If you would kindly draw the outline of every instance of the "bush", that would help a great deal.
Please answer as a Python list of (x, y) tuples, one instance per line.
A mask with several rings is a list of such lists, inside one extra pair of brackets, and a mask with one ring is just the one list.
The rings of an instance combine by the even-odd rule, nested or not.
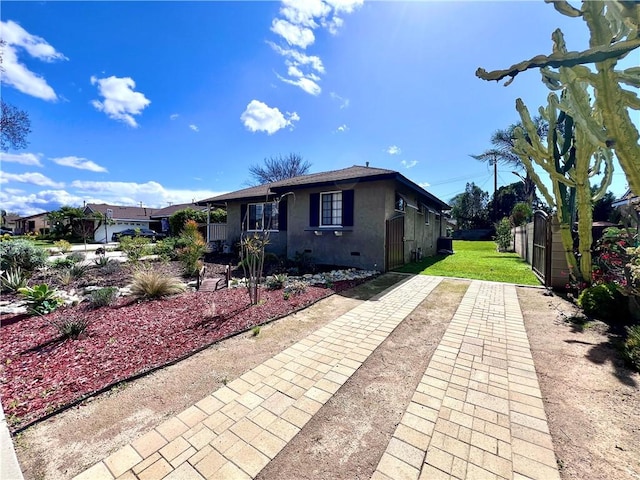
[(119, 272), (122, 268), (122, 264), (118, 261), (117, 260), (113, 260), (107, 259), (110, 260), (103, 265), (100, 266), (100, 268), (101, 272), (105, 274), (111, 274)]
[(626, 298), (619, 292), (615, 283), (603, 283), (586, 288), (581, 292), (578, 298), (578, 305), (583, 309), (585, 314), (605, 320), (618, 320), (620, 316), (624, 316), (627, 312), (626, 307)]
[(496, 225), (496, 234), (495, 241), (498, 246), (499, 251), (503, 252), (508, 250), (510, 248), (512, 239), (511, 226), (510, 220), (506, 217), (503, 217)]
[(70, 242), (66, 241), (68, 240), (61, 239), (61, 240), (56, 241), (52, 244), (58, 249), (58, 251), (62, 253), (66, 253), (70, 252), (72, 247)]
[(50, 288), (47, 284), (42, 284), (32, 287), (24, 287), (17, 290), (24, 297), (27, 304), (28, 310), (30, 314), (44, 315), (55, 311), (63, 302), (55, 290)]
[(520, 226), (525, 224), (529, 222), (533, 215), (533, 211), (531, 207), (528, 203), (524, 202), (517, 202), (514, 206), (511, 212), (510, 217), (511, 223), (515, 226)]
[(266, 288), (269, 290), (278, 290), (283, 288), (286, 282), (287, 278), (287, 274), (280, 274), (278, 275), (274, 275), (268, 278), (266, 282)]
[(51, 264), (51, 266), (55, 269), (68, 269), (75, 265), (76, 261), (72, 258), (56, 258)]
[(181, 247), (185, 247), (181, 243), (178, 238), (170, 237), (165, 239), (158, 241), (155, 245), (154, 253), (163, 261), (168, 261), (177, 259), (178, 254), (177, 248)]
[(303, 281), (299, 280), (295, 280), (287, 285), (284, 290), (284, 294), (288, 297), (292, 295), (298, 295), (303, 293), (307, 290), (308, 284)]
[(180, 236), (180, 241), (184, 243), (184, 246), (178, 250), (178, 257), (183, 264), (184, 272), (187, 275), (196, 275), (201, 265), (201, 259), (206, 252), (206, 243), (202, 235), (198, 230), (197, 222), (189, 219), (184, 226), (183, 230)]
[(47, 252), (42, 248), (35, 245), (30, 241), (22, 239), (13, 240), (0, 242), (0, 270), (7, 271), (13, 268), (19, 268), (28, 273), (32, 272), (45, 265), (47, 257)]
[(131, 292), (134, 297), (141, 299), (149, 299), (158, 298), (180, 293), (185, 292), (185, 287), (180, 280), (152, 270), (142, 270), (135, 273), (133, 277), (133, 283), (131, 287)]
[(81, 252), (73, 252), (69, 254), (68, 254), (66, 258), (74, 263), (78, 263), (84, 261), (86, 257), (85, 253)]
[(76, 339), (85, 331), (89, 323), (88, 319), (84, 317), (71, 315), (72, 316), (65, 316), (60, 319), (51, 321), (51, 324), (57, 329), (59, 334), (65, 339), (69, 338)]
[(120, 249), (126, 254), (129, 261), (135, 264), (139, 261), (141, 257), (148, 255), (151, 251), (147, 238), (137, 236), (135, 237), (124, 237), (120, 238)]
[(627, 328), (627, 337), (623, 346), (623, 354), (625, 358), (634, 369), (640, 371), (640, 324)]
[(1, 283), (2, 291), (9, 291), (13, 292), (17, 291), (21, 288), (26, 287), (28, 278), (25, 272), (24, 273), (20, 267), (16, 267), (10, 269), (4, 273), (0, 278)]
[(92, 308), (98, 308), (113, 305), (118, 297), (118, 288), (114, 287), (105, 287), (91, 292), (88, 299), (89, 303)]
[(188, 221), (193, 221), (196, 225), (206, 223), (207, 219), (207, 214), (203, 211), (198, 211), (191, 208), (187, 208), (175, 212), (169, 219), (169, 223), (172, 235), (177, 236), (181, 234)]

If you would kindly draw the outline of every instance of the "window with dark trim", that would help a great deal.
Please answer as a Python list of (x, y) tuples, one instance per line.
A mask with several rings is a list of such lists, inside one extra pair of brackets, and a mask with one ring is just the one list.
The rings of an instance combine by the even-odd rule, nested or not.
[(394, 209), (397, 211), (405, 212), (407, 202), (403, 196), (396, 192), (395, 195), (395, 204)]
[(248, 207), (246, 215), (246, 231), (262, 231), (266, 230), (275, 231), (279, 231), (279, 218), (278, 205), (275, 203), (260, 203), (248, 204)]
[(320, 226), (342, 226), (343, 211), (342, 192), (329, 192), (320, 194)]

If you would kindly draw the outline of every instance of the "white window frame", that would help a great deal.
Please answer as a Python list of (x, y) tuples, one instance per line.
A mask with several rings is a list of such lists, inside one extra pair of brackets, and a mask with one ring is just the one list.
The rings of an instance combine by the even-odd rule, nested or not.
[[(319, 206), (319, 228), (334, 228), (343, 226), (344, 212), (344, 207), (342, 191), (340, 190), (338, 191), (329, 191), (320, 193)], [(324, 224), (323, 207), (323, 197), (327, 195), (339, 195), (340, 199), (340, 214), (339, 223)], [(334, 221), (334, 214), (335, 208), (334, 203), (336, 200), (332, 198), (332, 207), (331, 211), (332, 215), (332, 221)]]
[[(278, 207), (277, 202), (256, 202), (247, 204), (246, 219), (247, 232), (263, 232), (261, 231), (278, 232), (279, 230), (279, 223), (280, 223)], [(252, 206), (262, 206), (262, 229), (253, 229), (249, 228), (250, 224), (250, 211)], [(278, 216), (278, 228), (271, 228), (268, 230), (264, 230), (265, 216), (264, 214), (266, 205), (271, 205), (272, 210), (271, 219), (273, 220), (274, 211)]]

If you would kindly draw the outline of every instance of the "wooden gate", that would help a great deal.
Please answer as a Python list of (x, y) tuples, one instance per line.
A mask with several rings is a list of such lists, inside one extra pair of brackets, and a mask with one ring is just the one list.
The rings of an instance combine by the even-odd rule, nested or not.
[(532, 270), (540, 279), (544, 286), (549, 287), (551, 284), (551, 247), (552, 243), (551, 230), (551, 218), (543, 211), (535, 211), (533, 221), (534, 225), (533, 234)]
[(400, 215), (386, 221), (386, 244), (385, 248), (386, 260), (386, 271), (391, 270), (404, 265), (404, 215)]

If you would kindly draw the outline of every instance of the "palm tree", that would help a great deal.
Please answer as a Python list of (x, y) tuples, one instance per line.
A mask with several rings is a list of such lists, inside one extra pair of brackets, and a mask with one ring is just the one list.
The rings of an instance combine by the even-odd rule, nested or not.
[[(525, 132), (521, 122), (509, 126), (508, 128), (496, 130), (491, 137), (491, 143), (494, 147), (478, 155), (471, 155), (474, 159), (489, 163), (497, 169), (497, 163), (513, 167), (517, 170), (512, 172), (524, 182), (524, 193), (531, 205), (535, 198), (535, 185), (528, 173), (524, 176), (517, 171), (523, 170), (524, 166), (521, 160), (514, 151), (515, 143), (515, 139), (514, 132), (516, 128), (520, 128)], [(536, 126), (536, 130), (541, 138), (546, 137), (548, 130), (548, 123), (541, 116), (536, 116), (533, 120)]]

